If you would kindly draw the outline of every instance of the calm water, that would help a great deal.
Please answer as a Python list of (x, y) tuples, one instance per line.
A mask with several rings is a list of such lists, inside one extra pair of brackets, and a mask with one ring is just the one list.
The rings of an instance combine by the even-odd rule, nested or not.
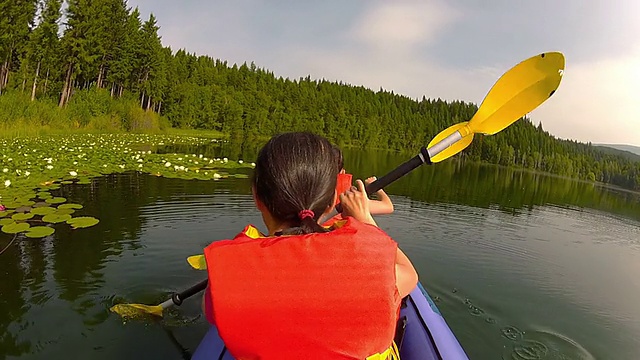
[[(378, 217), (379, 225), (397, 240), (415, 264), (421, 278), (471, 359), (636, 359), (640, 357), (640, 233), (640, 196), (631, 193), (605, 189), (586, 183), (495, 167), (466, 164), (452, 160), (419, 169), (388, 188), (396, 207), (395, 214)], [(238, 179), (213, 182), (189, 181), (134, 174), (98, 178), (93, 185), (77, 185), (60, 189), (59, 194), (86, 206), (80, 213), (99, 217), (102, 222), (93, 228), (71, 231), (68, 226), (59, 226), (54, 235), (43, 240), (18, 239), (0, 258), (0, 359), (58, 359), (79, 358), (102, 359), (187, 359), (207, 329), (206, 320), (200, 316), (199, 300), (189, 299), (180, 308), (171, 310), (162, 321), (133, 321), (125, 323), (107, 308), (122, 301), (153, 304), (163, 301), (172, 291), (181, 290), (203, 279), (206, 274), (190, 269), (184, 258), (197, 253), (212, 240), (232, 237), (249, 222), (264, 228), (251, 200), (248, 180)], [(345, 153), (347, 169), (359, 176), (383, 175), (408, 157), (378, 152), (349, 151)], [(252, 158), (256, 151), (238, 146), (222, 150), (215, 148), (196, 149), (207, 155)], [(0, 233), (0, 249), (11, 239)]]

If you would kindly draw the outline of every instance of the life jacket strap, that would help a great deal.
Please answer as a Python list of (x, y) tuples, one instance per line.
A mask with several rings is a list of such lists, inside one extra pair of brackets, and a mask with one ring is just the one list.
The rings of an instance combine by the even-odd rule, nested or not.
[(393, 341), (390, 347), (386, 350), (384, 352), (375, 354), (370, 356), (365, 359), (368, 360), (400, 360), (400, 353), (395, 341)]

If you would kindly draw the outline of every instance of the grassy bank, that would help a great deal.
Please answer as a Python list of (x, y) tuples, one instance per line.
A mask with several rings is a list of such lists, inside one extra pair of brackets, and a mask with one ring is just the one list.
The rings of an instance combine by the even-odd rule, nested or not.
[(61, 109), (55, 101), (47, 98), (32, 102), (27, 94), (16, 91), (4, 94), (0, 98), (0, 137), (7, 138), (44, 135), (48, 134), (133, 132), (134, 133), (167, 133), (170, 128), (169, 122), (155, 112), (142, 110), (136, 99), (129, 98), (115, 99), (111, 97), (109, 91), (103, 90), (77, 91), (71, 101)]

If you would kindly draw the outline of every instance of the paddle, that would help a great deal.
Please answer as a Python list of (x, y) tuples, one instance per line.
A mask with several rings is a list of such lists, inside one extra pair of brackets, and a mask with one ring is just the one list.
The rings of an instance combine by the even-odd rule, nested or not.
[[(485, 97), (479, 108), (470, 121), (453, 125), (436, 135), (427, 147), (422, 147), (417, 155), (382, 177), (366, 186), (366, 193), (370, 195), (390, 184), (423, 164), (432, 164), (446, 159), (460, 152), (470, 145), (475, 134), (493, 135), (501, 131), (540, 105), (554, 94), (560, 83), (564, 69), (565, 61), (563, 54), (559, 52), (550, 52), (537, 55), (521, 62), (502, 75), (493, 86)], [(206, 263), (203, 255), (194, 255), (187, 258), (188, 263), (195, 269), (200, 270), (206, 269)], [(334, 212), (319, 222), (322, 223), (331, 217), (342, 211), (339, 203)]]
[[(554, 94), (560, 83), (564, 69), (565, 61), (563, 54), (559, 52), (549, 52), (540, 54), (523, 61), (512, 68), (500, 77), (491, 89), (470, 121), (453, 125), (439, 133), (427, 146), (420, 149), (420, 153), (413, 158), (399, 166), (389, 173), (366, 186), (366, 193), (370, 195), (383, 188), (423, 164), (432, 164), (446, 159), (460, 152), (470, 145), (475, 134), (492, 135), (501, 131), (540, 105)], [(341, 207), (339, 203), (335, 211), (342, 212)]]
[[(367, 195), (373, 194), (423, 164), (432, 164), (446, 159), (462, 151), (471, 144), (474, 134), (492, 135), (504, 129), (537, 107), (554, 94), (560, 83), (564, 69), (565, 61), (563, 54), (559, 52), (550, 52), (537, 55), (521, 62), (502, 75), (491, 89), (470, 121), (453, 125), (439, 133), (426, 147), (422, 147), (416, 156), (398, 167), (386, 175), (369, 184), (366, 188)], [(180, 305), (183, 300), (206, 288), (207, 279), (179, 294), (178, 303), (172, 298), (157, 306), (148, 306), (136, 304), (121, 304), (113, 307), (112, 311), (120, 313), (113, 308), (119, 307), (132, 310), (136, 309), (161, 316), (163, 309), (173, 305)], [(203, 255), (194, 255), (187, 259), (192, 267), (199, 270), (207, 269)], [(338, 205), (335, 211), (341, 211)]]
[(163, 310), (174, 305), (181, 305), (184, 300), (198, 293), (206, 288), (209, 279), (206, 279), (179, 293), (175, 293), (166, 301), (158, 305), (152, 306), (140, 304), (117, 304), (110, 308), (110, 311), (114, 312), (124, 317), (135, 317), (144, 314), (149, 314), (159, 316), (163, 316)]

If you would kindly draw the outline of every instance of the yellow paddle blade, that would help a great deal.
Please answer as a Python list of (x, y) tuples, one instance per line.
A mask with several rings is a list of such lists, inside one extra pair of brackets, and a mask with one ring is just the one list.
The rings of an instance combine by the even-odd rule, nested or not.
[(431, 161), (434, 163), (442, 161), (462, 151), (472, 143), (474, 133), (469, 130), (468, 122), (462, 122), (449, 127), (438, 134), (429, 144), (426, 148), (429, 148), (438, 143), (455, 132), (459, 131), (463, 138), (459, 140), (446, 149), (436, 155), (431, 157)]
[(163, 308), (159, 305), (151, 306), (139, 304), (117, 304), (110, 308), (110, 311), (118, 314), (124, 318), (135, 318), (144, 316), (149, 314), (161, 317), (163, 316)]
[(549, 98), (557, 89), (561, 81), (565, 65), (565, 59), (563, 54), (559, 52), (549, 52), (534, 56), (518, 64), (503, 75), (493, 86), (483, 101), (480, 107), (469, 123), (470, 127), (474, 133), (480, 133), (488, 135), (492, 135), (502, 130), (533, 110)]
[(207, 267), (204, 255), (195, 255), (187, 257), (187, 260), (191, 267), (197, 270), (205, 270), (208, 268)]

